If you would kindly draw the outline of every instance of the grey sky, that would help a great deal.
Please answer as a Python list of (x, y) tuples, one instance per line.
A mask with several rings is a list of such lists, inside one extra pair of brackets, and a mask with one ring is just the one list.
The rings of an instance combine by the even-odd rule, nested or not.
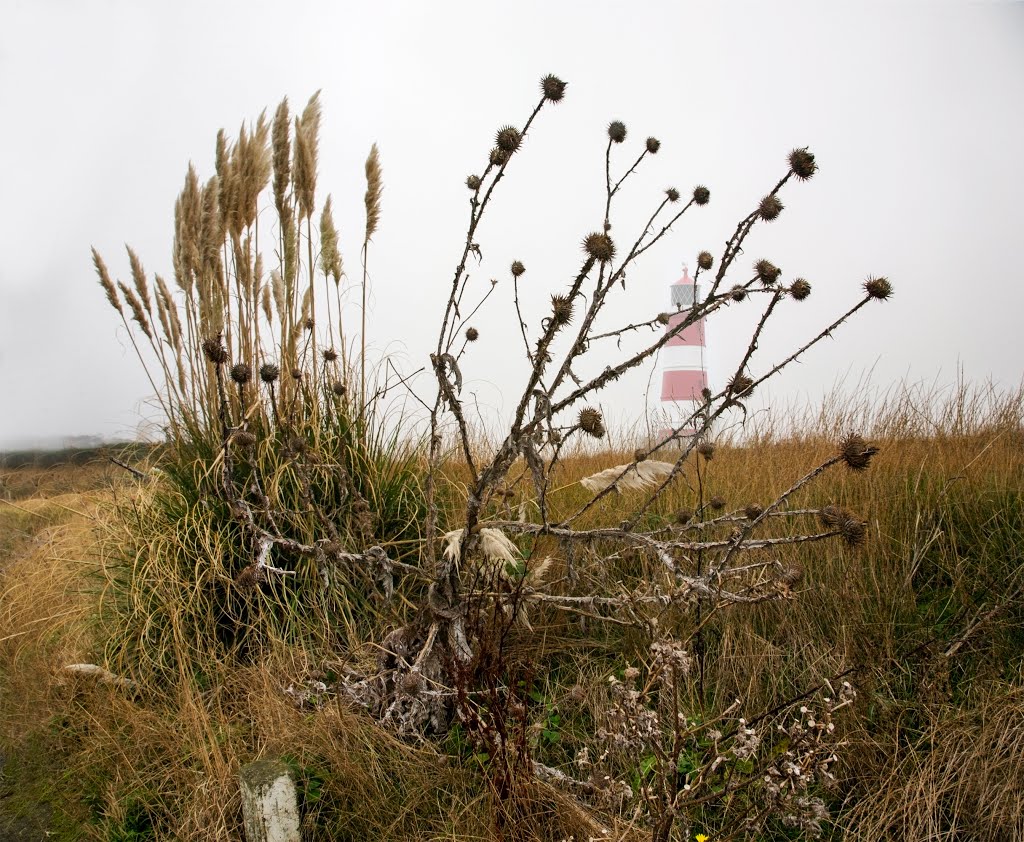
[[(148, 270), (171, 276), (172, 207), (190, 159), (209, 177), (217, 128), (236, 129), (287, 95), (295, 110), (322, 88), (320, 198), (333, 194), (347, 272), (358, 279), (364, 160), (372, 142), (379, 143), (385, 173), (384, 216), (372, 250), (371, 344), (409, 371), (424, 363), (459, 250), (467, 215), (465, 177), (481, 168), (498, 126), (522, 123), (537, 99), (539, 78), (552, 71), (570, 83), (564, 103), (544, 111), (501, 187), (496, 206), (479, 236), (485, 261), (471, 269), (481, 290), (516, 257), (524, 262), (533, 325), (579, 261), (579, 240), (602, 220), (604, 126), (620, 118), (630, 130), (615, 167), (627, 167), (648, 134), (660, 138), (663, 148), (639, 173), (613, 216), (613, 236), (635, 232), (667, 186), (708, 185), (712, 203), (689, 211), (667, 242), (633, 270), (606, 323), (646, 318), (667, 307), (668, 286), (701, 248), (717, 254), (736, 224), (783, 173), (790, 148), (809, 145), (822, 168), (813, 181), (786, 186), (783, 215), (750, 236), (740, 267), (764, 256), (815, 286), (810, 300), (788, 304), (751, 368), (760, 371), (858, 297), (867, 274), (887, 274), (897, 294), (855, 320), (771, 387), (780, 400), (819, 395), (839, 377), (873, 368), (873, 383), (953, 377), (959, 364), (968, 378), (1017, 385), (1022, 378), (1021, 189), (1024, 185), (1024, 7), (1018, 5), (612, 2), (547, 3), (5, 2), (0, 47), (0, 158), (5, 164), (0, 219), (0, 446), (71, 433), (130, 434), (151, 411), (141, 402), (151, 390), (91, 270), (88, 247), (96, 245), (116, 276), (128, 277), (123, 242), (135, 247)], [(508, 310), (511, 288), (504, 281), (476, 323), (481, 335), (465, 372), (485, 414), (505, 406), (524, 365)], [(719, 385), (755, 312), (744, 305), (708, 324), (710, 376)], [(642, 415), (649, 370), (601, 393), (600, 402), (613, 418)]]

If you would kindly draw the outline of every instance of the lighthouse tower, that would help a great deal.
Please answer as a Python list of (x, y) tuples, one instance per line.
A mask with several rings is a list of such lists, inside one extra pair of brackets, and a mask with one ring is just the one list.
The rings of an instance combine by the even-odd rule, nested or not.
[[(705, 325), (702, 317), (668, 341), (661, 352), (663, 367), (661, 400), (665, 416), (673, 430), (694, 414), (703, 403), (702, 392), (708, 385), (705, 363)], [(700, 285), (689, 276), (688, 267), (684, 264), (682, 277), (670, 286), (671, 309), (666, 331), (671, 331), (685, 319), (692, 306), (701, 299)], [(688, 425), (678, 432), (680, 436), (693, 435), (696, 431), (697, 418), (692, 425)]]

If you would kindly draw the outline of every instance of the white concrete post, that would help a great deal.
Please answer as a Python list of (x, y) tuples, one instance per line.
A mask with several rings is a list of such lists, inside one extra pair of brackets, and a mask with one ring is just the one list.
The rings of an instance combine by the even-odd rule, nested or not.
[(263, 760), (250, 763), (243, 767), (240, 773), (240, 784), (242, 800), (245, 842), (301, 842), (298, 802), (296, 786), (288, 766), (282, 762), (274, 760)]

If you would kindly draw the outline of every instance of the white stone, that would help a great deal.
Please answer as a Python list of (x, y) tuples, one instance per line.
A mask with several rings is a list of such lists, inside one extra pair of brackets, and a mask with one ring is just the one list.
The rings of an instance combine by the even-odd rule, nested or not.
[(240, 771), (240, 783), (243, 809), (244, 831), (246, 842), (301, 842), (297, 789), (288, 766), (277, 760), (262, 760), (248, 764)]

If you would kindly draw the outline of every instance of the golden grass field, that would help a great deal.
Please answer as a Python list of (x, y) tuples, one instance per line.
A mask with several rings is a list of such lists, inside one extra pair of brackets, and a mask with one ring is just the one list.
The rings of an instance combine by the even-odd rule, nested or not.
[[(0, 809), (0, 839), (239, 839), (240, 804), (236, 777), (241, 764), (259, 757), (286, 757), (296, 770), (305, 797), (304, 820), (308, 839), (492, 839), (498, 826), (511, 839), (585, 839), (602, 825), (620, 839), (644, 838), (636, 819), (565, 795), (539, 780), (524, 789), (511, 816), (489, 786), (482, 766), (451, 741), (402, 741), (339, 697), (315, 709), (297, 707), (283, 689), (330, 668), (321, 651), (279, 641), (251, 663), (216, 657), (178, 657), (178, 672), (136, 693), (62, 672), (67, 663), (104, 663), (109, 631), (101, 608), (110, 595), (110, 547), (132, 511), (142, 517), (157, 480), (138, 481), (100, 456), (85, 466), (5, 469), (0, 476), (0, 751), (4, 759)], [(858, 692), (856, 704), (836, 721), (842, 737), (828, 839), (1008, 840), (1024, 838), (1024, 452), (1019, 395), (992, 399), (955, 417), (954, 402), (929, 407), (927, 423), (900, 404), (874, 416), (880, 452), (867, 473), (829, 472), (799, 500), (801, 506), (839, 503), (870, 520), (867, 544), (858, 550), (831, 543), (793, 547), (786, 560), (804, 571), (787, 598), (744, 608), (722, 608), (707, 621), (707, 707), (723, 707), (739, 696), (745, 710), (760, 711), (847, 670)], [(594, 623), (581, 632), (575, 621), (550, 611), (517, 633), (511, 647), (544, 667), (542, 717), (558, 710), (566, 743), (596, 709), (609, 665), (630, 657), (631, 638)], [(836, 449), (825, 423), (810, 418), (748, 444), (720, 445), (706, 468), (707, 488), (737, 507), (769, 498)], [(556, 509), (584, 498), (574, 480), (630, 457), (609, 450), (567, 460)], [(338, 659), (366, 657), (358, 651), (387, 631), (370, 622), (359, 631), (363, 642)], [(685, 504), (690, 491), (682, 484), (665, 510)], [(548, 762), (567, 764), (554, 745), (547, 748)], [(615, 577), (593, 579), (611, 593)]]

